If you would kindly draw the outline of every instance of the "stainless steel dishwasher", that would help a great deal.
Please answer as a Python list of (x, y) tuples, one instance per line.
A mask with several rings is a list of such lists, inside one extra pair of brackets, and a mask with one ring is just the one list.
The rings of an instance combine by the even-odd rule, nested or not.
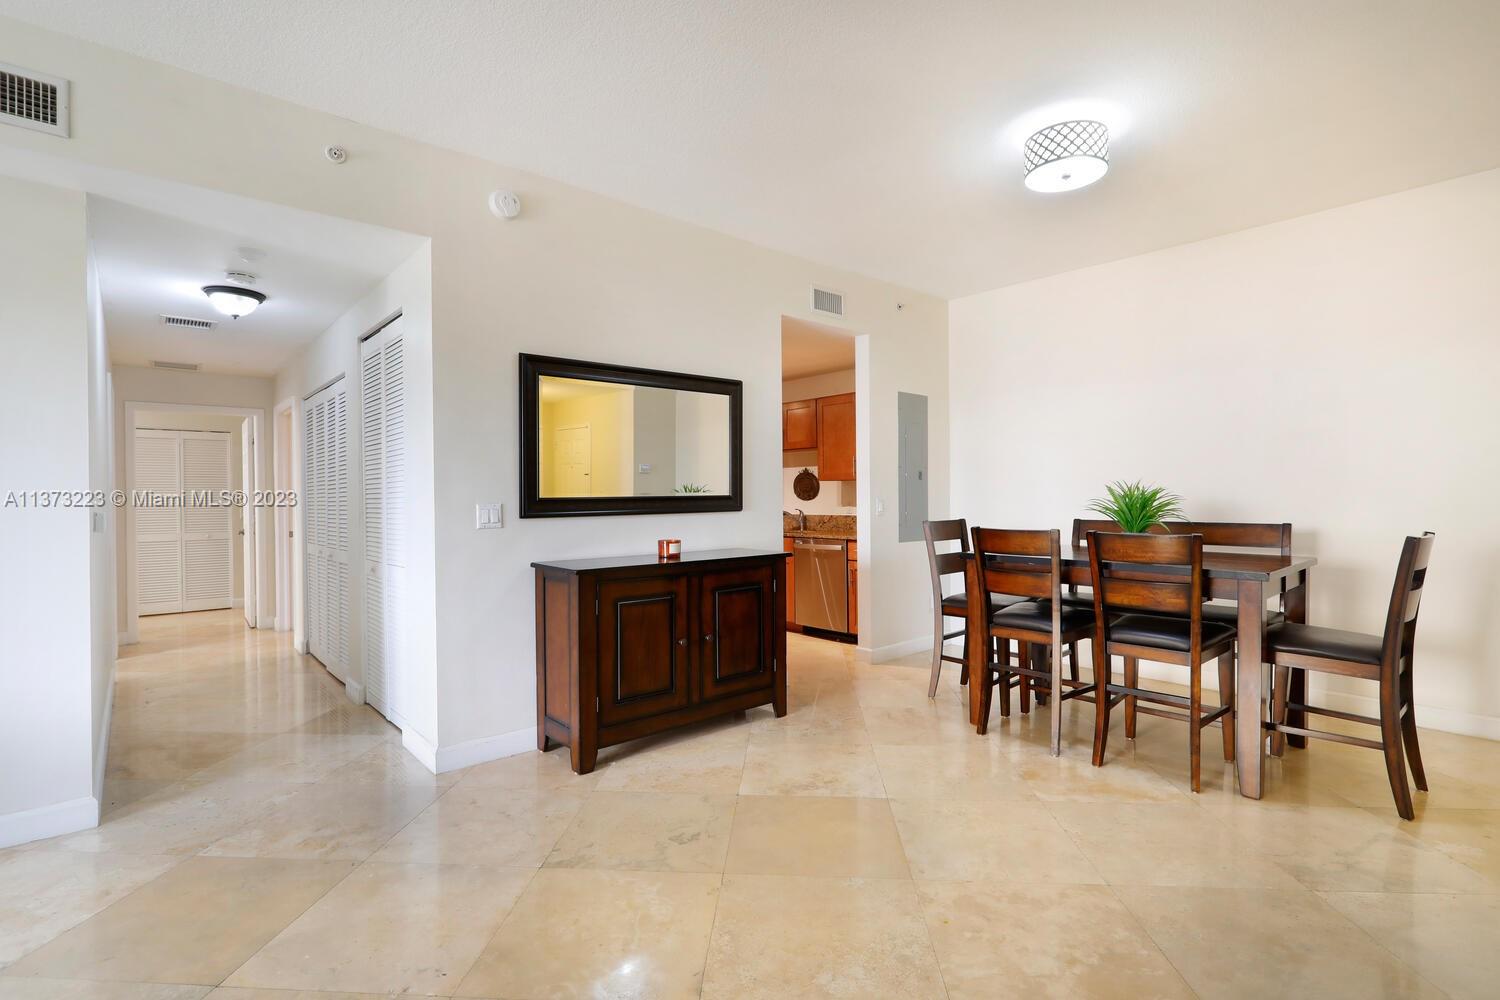
[(848, 588), (847, 543), (833, 540), (800, 538), (793, 541), (793, 570), (795, 574), (796, 621), (801, 626), (840, 632), (848, 632)]

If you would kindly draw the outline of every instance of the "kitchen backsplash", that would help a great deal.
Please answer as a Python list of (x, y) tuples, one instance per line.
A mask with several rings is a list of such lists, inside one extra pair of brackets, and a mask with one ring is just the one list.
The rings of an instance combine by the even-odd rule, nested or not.
[[(857, 529), (857, 519), (855, 515), (813, 514), (806, 515), (807, 529), (853, 534)], [(784, 515), (784, 531), (796, 530), (799, 526), (797, 515)]]

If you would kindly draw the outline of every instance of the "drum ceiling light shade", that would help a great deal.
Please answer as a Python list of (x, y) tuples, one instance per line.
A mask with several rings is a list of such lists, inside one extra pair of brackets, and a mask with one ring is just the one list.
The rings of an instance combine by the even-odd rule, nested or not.
[(1059, 123), (1037, 131), (1026, 140), (1024, 151), (1026, 172), (1025, 183), (1033, 191), (1051, 193), (1074, 190), (1091, 184), (1104, 176), (1108, 169), (1109, 129), (1100, 121), (1076, 120)]
[(231, 285), (212, 285), (203, 287), (202, 291), (214, 307), (221, 313), (237, 319), (252, 312), (266, 300), (266, 296), (258, 291)]

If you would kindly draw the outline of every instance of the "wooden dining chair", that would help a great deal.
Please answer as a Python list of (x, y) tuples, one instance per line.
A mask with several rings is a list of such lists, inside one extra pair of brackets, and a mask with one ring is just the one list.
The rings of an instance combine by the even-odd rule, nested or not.
[[(1413, 695), (1413, 652), (1418, 613), (1435, 536), (1432, 532), (1405, 538), (1381, 636), (1286, 622), (1267, 630), (1264, 657), (1274, 667), (1272, 687), (1272, 720), (1265, 727), (1275, 732), (1334, 741), (1383, 751), (1394, 802), (1403, 820), (1416, 818), (1406, 772), (1408, 762), (1418, 790), (1428, 790), (1420, 753)], [(1379, 718), (1312, 706), (1289, 685), (1289, 670), (1314, 670), (1378, 682)], [(1379, 728), (1379, 741), (1315, 729), (1288, 719), (1292, 713), (1319, 715)]]
[[(1201, 730), (1222, 719), (1224, 759), (1234, 760), (1234, 625), (1203, 620), (1203, 536), (1199, 534), (1126, 534), (1092, 530), (1086, 536), (1094, 585), (1096, 710), (1093, 764), (1104, 765), (1111, 708), (1124, 701), (1128, 716), (1135, 712), (1188, 722), (1191, 789), (1201, 791)], [(1113, 684), (1111, 657), (1116, 654), (1134, 663), (1142, 659), (1188, 667), (1188, 696), (1143, 689), (1127, 670), (1124, 684)], [(1218, 658), (1221, 706), (1205, 714), (1202, 703), (1201, 667), (1205, 659)]]
[[(1040, 686), (1050, 697), (1050, 749), (1053, 756), (1060, 755), (1062, 702), (1091, 693), (1092, 685), (1073, 676), (1062, 676), (1064, 645), (1091, 637), (1095, 629), (1091, 615), (1083, 609), (1067, 606), (1061, 600), (1061, 551), (1059, 530), (1012, 530), (973, 528), (974, 558), (990, 637), (1006, 650), (1012, 640), (1018, 643), (1018, 656), (1013, 666), (1007, 658), (986, 657), (989, 676), (973, 680), (981, 700), (978, 733), (986, 734), (994, 687), (1001, 688), (1001, 716), (1009, 716), (1010, 688), (1019, 686), (1021, 713), (1029, 713), (1031, 688)], [(995, 592), (1032, 599), (1007, 606), (998, 605), (992, 597)], [(1050, 652), (1050, 667), (1045, 668), (1038, 662), (1043, 648)]]
[[(942, 664), (947, 662), (960, 664), (960, 685), (968, 683), (968, 641), (966, 628), (945, 632), (945, 618), (967, 619), (969, 597), (961, 590), (946, 596), (943, 592), (943, 579), (949, 576), (963, 576), (969, 547), (969, 533), (964, 518), (922, 522), (930, 571), (934, 617), (934, 637), (928, 697), (934, 699), (938, 688)], [(945, 641), (963, 635), (963, 656), (957, 658), (944, 653)], [(956, 551), (938, 552), (937, 545), (957, 541), (959, 546)], [(995, 599), (1000, 605), (1019, 603), (1022, 597), (1005, 598), (997, 595)]]

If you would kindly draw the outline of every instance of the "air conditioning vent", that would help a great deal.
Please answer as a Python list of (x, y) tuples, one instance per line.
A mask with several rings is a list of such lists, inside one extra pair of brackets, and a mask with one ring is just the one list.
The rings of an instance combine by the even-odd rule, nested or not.
[(844, 315), (844, 297), (842, 293), (814, 287), (812, 291), (812, 307), (814, 311), (841, 317)]
[(201, 366), (196, 363), (175, 362), (155, 360), (151, 362), (151, 367), (159, 369), (188, 372), (198, 372)]
[(69, 137), (69, 100), (70, 86), (67, 80), (35, 72), (0, 62), (0, 122), (31, 129), (63, 137)]
[(201, 330), (209, 330), (214, 328), (218, 325), (216, 321), (162, 314), (159, 318), (163, 326)]

